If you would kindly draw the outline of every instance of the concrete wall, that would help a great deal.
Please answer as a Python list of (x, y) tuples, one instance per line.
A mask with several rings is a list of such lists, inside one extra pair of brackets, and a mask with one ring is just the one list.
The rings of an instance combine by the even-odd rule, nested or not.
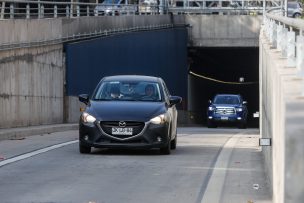
[(34, 20), (36, 19), (28, 20), (23, 20), (1, 20), (0, 23), (1, 32), (0, 39), (0, 48), (2, 44), (4, 44), (39, 41), (49, 39), (53, 39), (58, 38), (62, 36), (62, 27), (61, 25), (62, 19), (44, 19)]
[(1, 83), (0, 88), (0, 128), (2, 128), (46, 124), (59, 123), (63, 123), (63, 89), (64, 73), (65, 71), (62, 59), (62, 45), (53, 45), (53, 46), (34, 48), (21, 49), (10, 51), (0, 51), (0, 79)]
[(187, 24), (189, 24), (192, 28), (190, 33), (190, 46), (199, 47), (258, 47), (259, 43), (259, 33), (260, 27), (262, 20), (261, 16), (238, 16), (230, 15), (232, 16), (212, 15), (187, 15), (185, 18)]
[(271, 47), (269, 42), (261, 31), (260, 38), (260, 127), (261, 137), (272, 139), (272, 147), (263, 147), (263, 153), (265, 158), (266, 168), (273, 190), (273, 202), (277, 203), (290, 202), (304, 202), (304, 184), (300, 181), (304, 179), (304, 137), (303, 139), (304, 131), (304, 97), (300, 95), (304, 92), (304, 83), (303, 78), (298, 77), (297, 68), (287, 66), (287, 60), (281, 57), (281, 53)]
[(136, 16), (118, 16), (112, 17), (114, 16), (91, 17), (71, 18), (63, 18), (61, 22), (62, 24), (62, 36), (70, 36), (74, 34), (81, 33), (87, 33), (91, 31), (107, 30), (115, 28), (115, 29), (120, 28), (127, 28), (141, 26), (157, 25), (170, 24), (172, 23), (177, 24), (183, 24), (184, 20), (183, 16), (175, 16), (173, 19), (170, 15), (140, 16), (134, 15)]

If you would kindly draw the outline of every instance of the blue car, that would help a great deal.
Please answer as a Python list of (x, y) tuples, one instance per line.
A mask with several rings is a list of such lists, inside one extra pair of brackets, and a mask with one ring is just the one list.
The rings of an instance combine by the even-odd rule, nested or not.
[(234, 123), (240, 128), (246, 128), (247, 124), (247, 117), (248, 113), (247, 106), (247, 102), (243, 100), (242, 96), (240, 95), (228, 94), (218, 94), (212, 99), (214, 100), (209, 100), (209, 104), (207, 112), (207, 124), (208, 128), (218, 127), (217, 126), (218, 124), (223, 123)]

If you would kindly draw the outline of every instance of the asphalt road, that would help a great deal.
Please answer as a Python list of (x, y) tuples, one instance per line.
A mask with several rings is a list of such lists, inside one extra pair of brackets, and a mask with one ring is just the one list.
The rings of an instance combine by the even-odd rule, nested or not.
[(72, 202), (87, 203), (156, 203), (195, 203), (208, 202), (212, 203), (221, 202), (241, 202), (245, 203), (258, 202), (271, 202), (271, 198), (263, 167), (262, 155), (258, 142), (258, 129), (249, 129), (243, 130), (228, 128), (209, 129), (205, 128), (179, 128), (177, 149), (172, 151), (171, 155), (160, 155), (158, 150), (108, 150), (94, 149), (90, 155), (80, 154), (78, 150), (77, 131), (71, 131), (28, 137), (19, 140), (5, 140), (0, 142), (0, 203), (51, 203), (56, 202), (68, 203)]

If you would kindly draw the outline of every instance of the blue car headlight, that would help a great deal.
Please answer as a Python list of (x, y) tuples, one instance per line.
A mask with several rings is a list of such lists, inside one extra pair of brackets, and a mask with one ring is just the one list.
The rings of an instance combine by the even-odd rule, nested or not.
[(215, 108), (213, 106), (209, 106), (208, 109), (209, 111), (213, 111)]
[(85, 112), (81, 115), (82, 122), (83, 121), (85, 123), (94, 123), (96, 120), (96, 118), (89, 114)]
[(244, 110), (241, 108), (236, 108), (237, 113), (238, 112), (242, 112)]
[(166, 118), (165, 114), (161, 114), (161, 115), (155, 117), (151, 119), (150, 120), (151, 123), (156, 124), (162, 124), (166, 122)]

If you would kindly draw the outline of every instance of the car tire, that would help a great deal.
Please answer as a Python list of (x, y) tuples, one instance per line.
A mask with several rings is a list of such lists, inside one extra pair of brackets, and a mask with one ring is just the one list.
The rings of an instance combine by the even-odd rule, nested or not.
[(160, 153), (164, 155), (169, 155), (171, 152), (171, 136), (169, 136), (167, 144), (163, 147), (160, 148)]
[(172, 150), (175, 150), (177, 145), (177, 134), (175, 134), (175, 136), (174, 140), (171, 141), (171, 146), (170, 146)]
[(238, 128), (241, 129), (246, 129), (247, 125), (245, 121), (244, 123), (239, 123)]
[(171, 145), (169, 141), (166, 145), (166, 146), (160, 148), (160, 153), (164, 155), (169, 155), (171, 152)]
[(299, 13), (295, 13), (293, 16), (293, 18), (300, 18), (301, 16), (301, 14)]
[(210, 128), (216, 128), (217, 127), (214, 123), (214, 122), (208, 120), (207, 123), (207, 127)]
[(91, 153), (91, 147), (89, 147), (85, 146), (80, 143), (79, 144), (79, 150), (81, 154), (87, 154)]

